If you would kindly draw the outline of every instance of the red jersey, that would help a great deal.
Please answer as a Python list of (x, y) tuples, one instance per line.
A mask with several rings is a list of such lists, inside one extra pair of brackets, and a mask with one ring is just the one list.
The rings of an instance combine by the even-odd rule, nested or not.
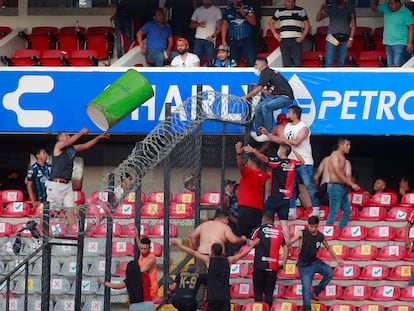
[(292, 198), (293, 194), (295, 175), (296, 167), (302, 163), (293, 159), (281, 159), (278, 157), (270, 157), (269, 160), (268, 165), (271, 169), (271, 180), (269, 190), (269, 195), (273, 197), (284, 199), (288, 199)]
[(268, 173), (258, 168), (253, 168), (245, 166), (245, 168), (241, 171), (241, 175), (239, 193), (238, 202), (238, 206), (244, 206), (253, 208), (263, 210), (264, 202), (264, 190), (266, 181), (269, 177)]

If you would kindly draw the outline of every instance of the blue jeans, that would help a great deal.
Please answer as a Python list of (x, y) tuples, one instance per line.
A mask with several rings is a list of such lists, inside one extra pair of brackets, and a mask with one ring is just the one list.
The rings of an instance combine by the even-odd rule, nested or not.
[(147, 49), (146, 59), (150, 60), (154, 62), (156, 67), (163, 67), (164, 65), (164, 59), (165, 59), (163, 51), (154, 49), (149, 49), (148, 51)]
[(319, 284), (314, 287), (314, 291), (317, 295), (323, 290), (333, 277), (333, 272), (332, 268), (327, 265), (327, 264), (320, 260), (313, 261), (309, 266), (303, 267), (298, 267), (298, 269), (302, 285), (302, 290), (304, 311), (311, 311), (311, 291), (312, 283), (315, 273), (320, 273), (323, 277)]
[(407, 50), (407, 46), (405, 45), (386, 45), (387, 66), (390, 67), (401, 67), (408, 58), (409, 56)]
[(280, 42), (280, 46), (282, 57), (283, 67), (302, 67), (302, 43), (298, 43), (295, 38), (285, 38)]
[(335, 46), (329, 42), (326, 42), (326, 50), (325, 67), (332, 67), (335, 59), (336, 53), (338, 53), (337, 62), (337, 67), (344, 67), (345, 62), (348, 50), (349, 49), (345, 46), (347, 45), (347, 41), (343, 41), (337, 46)]
[(131, 43), (133, 39), (132, 34), (132, 22), (131, 17), (125, 16), (116, 17), (115, 22), (116, 48), (117, 46), (117, 57), (119, 58), (123, 56), (123, 53), (121, 39), (120, 33), (123, 32), (127, 35), (128, 38), (130, 43)]
[(413, 285), (414, 285), (414, 272), (413, 272), (408, 283), (408, 286)]
[(155, 307), (152, 301), (144, 301), (146, 302), (142, 302), (130, 304), (129, 311), (155, 311)]
[(255, 108), (255, 124), (256, 130), (261, 126), (265, 127), (270, 134), (273, 128), (273, 122), (274, 118), (273, 115), (273, 111), (287, 107), (288, 107), (292, 104), (293, 100), (286, 96), (280, 95), (274, 96), (268, 96), (260, 101)]
[(214, 43), (207, 40), (195, 38), (193, 52), (198, 56), (200, 60), (200, 64), (202, 64), (203, 60), (203, 55), (205, 51), (206, 54), (206, 61), (208, 62), (215, 57), (215, 52)]
[(340, 231), (347, 225), (349, 218), (351, 214), (351, 208), (347, 192), (347, 188), (345, 184), (339, 183), (329, 183), (328, 186), (329, 203), (330, 211), (326, 223), (331, 225), (334, 224), (335, 220), (340, 208), (341, 208), (343, 212), (339, 225)]
[(291, 199), (290, 204), (290, 208), (296, 208), (295, 203), (297, 191), (298, 191), (296, 183), (297, 178), (298, 174), (301, 178), (309, 194), (311, 201), (312, 207), (319, 207), (319, 200), (316, 195), (316, 190), (315, 186), (313, 182), (313, 165), (309, 165), (305, 164), (298, 167), (296, 171), (295, 177), (294, 190), (294, 194)]
[(228, 43), (230, 47), (231, 53), (231, 57), (235, 59), (235, 60), (239, 65), (240, 55), (241, 51), (246, 59), (247, 66), (252, 67), (254, 66), (255, 62), (256, 55), (255, 50), (253, 39), (252, 37), (247, 37), (249, 38), (238, 39), (240, 40), (234, 39), (230, 39)]

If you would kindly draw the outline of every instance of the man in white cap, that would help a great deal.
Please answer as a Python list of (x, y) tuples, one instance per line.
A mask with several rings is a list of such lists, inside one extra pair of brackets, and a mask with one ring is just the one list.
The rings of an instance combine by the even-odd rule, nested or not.
[(217, 50), (217, 57), (210, 60), (207, 65), (210, 67), (237, 67), (237, 63), (234, 59), (230, 57), (230, 46), (226, 45), (220, 45)]

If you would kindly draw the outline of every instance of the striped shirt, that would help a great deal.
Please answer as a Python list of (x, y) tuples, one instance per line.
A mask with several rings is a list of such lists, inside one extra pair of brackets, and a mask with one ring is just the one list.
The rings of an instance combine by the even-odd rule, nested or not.
[(280, 35), (282, 39), (292, 38), (296, 38), (301, 36), (304, 28), (304, 21), (308, 20), (307, 14), (304, 8), (296, 6), (292, 9), (282, 8), (276, 10), (272, 18), (272, 19), (276, 21), (280, 20)]
[[(245, 16), (243, 16), (231, 5), (224, 10), (223, 15), (223, 20), (226, 20), (228, 23), (228, 33), (227, 35), (229, 39), (235, 39), (237, 40), (252, 37), (252, 28)], [(249, 14), (254, 14), (254, 11), (252, 7), (248, 5), (242, 5), (246, 15)]]

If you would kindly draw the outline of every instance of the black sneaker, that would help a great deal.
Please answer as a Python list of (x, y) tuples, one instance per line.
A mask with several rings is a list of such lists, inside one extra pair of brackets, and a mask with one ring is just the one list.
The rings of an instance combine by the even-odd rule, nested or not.
[(317, 293), (316, 292), (312, 292), (311, 295), (311, 299), (314, 300), (319, 301), (319, 298)]

